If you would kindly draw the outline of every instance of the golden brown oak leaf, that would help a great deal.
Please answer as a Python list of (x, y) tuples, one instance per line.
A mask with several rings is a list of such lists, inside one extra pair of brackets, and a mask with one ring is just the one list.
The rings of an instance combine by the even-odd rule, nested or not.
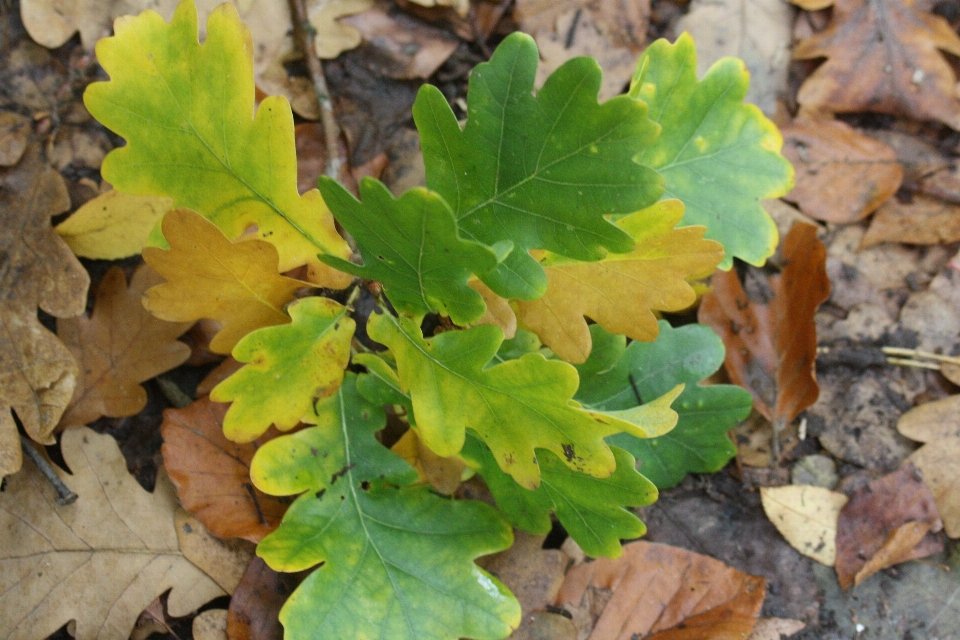
[(0, 477), (13, 473), (20, 467), (21, 451), (11, 410), (16, 413), (27, 434), (37, 442), (53, 443), (52, 434), (73, 393), (77, 377), (77, 365), (70, 351), (50, 332), (37, 321), (37, 307), (56, 317), (76, 316), (84, 312), (89, 275), (50, 225), (50, 217), (66, 211), (70, 205), (66, 186), (60, 175), (41, 160), (38, 146), (28, 148), (18, 166), (0, 171), (0, 259)]
[(593, 562), (576, 566), (568, 572), (555, 603), (573, 613), (575, 623), (599, 609), (599, 617), (591, 630), (581, 628), (581, 636), (593, 640), (631, 640), (635, 638), (654, 640), (740, 640), (748, 636), (756, 623), (765, 595), (765, 579), (740, 572), (712, 558), (674, 547), (641, 541), (623, 545), (623, 555), (618, 559), (600, 558)]
[(798, 94), (798, 102), (805, 108), (835, 112), (869, 111), (909, 117), (921, 120), (937, 120), (955, 129), (960, 129), (960, 103), (955, 95), (956, 75), (940, 51), (960, 56), (960, 39), (943, 18), (918, 10), (912, 0), (836, 0), (831, 25), (824, 31), (799, 43), (793, 51), (796, 59), (828, 58), (802, 85)]
[(517, 317), (561, 358), (572, 363), (583, 363), (590, 354), (592, 342), (585, 315), (612, 333), (625, 335), (635, 340), (648, 341), (655, 339), (658, 333), (656, 311), (679, 311), (695, 303), (696, 295), (688, 281), (710, 275), (724, 255), (721, 243), (704, 239), (705, 228), (697, 226), (674, 229), (684, 213), (682, 202), (674, 199), (663, 201), (620, 220), (617, 224), (636, 240), (636, 250), (625, 254), (609, 254), (598, 262), (576, 262), (549, 255), (541, 262), (547, 274), (548, 286), (545, 294), (535, 301), (517, 301)]
[(250, 443), (239, 444), (226, 439), (221, 428), (229, 404), (214, 402), (205, 396), (183, 409), (169, 409), (165, 411), (161, 429), (164, 466), (176, 488), (183, 506), (200, 520), (213, 534), (223, 538), (242, 538), (257, 543), (278, 526), (289, 503), (261, 492), (250, 483), (250, 463), (258, 447), (281, 434), (274, 427), (260, 438)]
[(58, 335), (75, 356), (79, 364), (80, 372), (72, 402), (60, 420), (59, 429), (87, 424), (102, 416), (119, 417), (134, 415), (146, 405), (147, 395), (141, 383), (182, 364), (190, 355), (190, 347), (176, 339), (190, 328), (190, 323), (172, 323), (156, 318), (143, 308), (142, 299), (145, 290), (163, 281), (156, 273), (145, 266), (136, 270), (128, 288), (122, 269), (111, 267), (98, 287), (92, 316), (59, 320), (57, 324)]
[(171, 589), (167, 604), (171, 616), (183, 616), (224, 592), (211, 578), (187, 560), (179, 547), (174, 522), (178, 499), (165, 475), (159, 474), (153, 494), (146, 492), (128, 472), (125, 461), (114, 439), (82, 427), (65, 431), (62, 441), (62, 453), (73, 474), (57, 473), (80, 498), (69, 506), (58, 506), (53, 488), (32, 465), (8, 480), (7, 488), (0, 496), (0, 527), (4, 541), (0, 548), (0, 638), (7, 640), (32, 640), (46, 637), (69, 621), (76, 621), (76, 640), (111, 640), (128, 637), (141, 611), (163, 592)]
[(279, 256), (276, 248), (268, 242), (252, 238), (232, 242), (212, 223), (193, 211), (178, 209), (167, 214), (162, 221), (162, 231), (170, 246), (170, 250), (148, 247), (142, 252), (146, 263), (168, 281), (147, 291), (143, 304), (155, 317), (174, 322), (191, 322), (204, 318), (216, 319), (224, 328), (210, 342), (210, 350), (227, 355), (240, 339), (248, 333), (262, 327), (288, 323), (290, 319), (283, 310), (283, 305), (293, 299), (297, 288), (313, 286), (309, 283), (278, 275)]

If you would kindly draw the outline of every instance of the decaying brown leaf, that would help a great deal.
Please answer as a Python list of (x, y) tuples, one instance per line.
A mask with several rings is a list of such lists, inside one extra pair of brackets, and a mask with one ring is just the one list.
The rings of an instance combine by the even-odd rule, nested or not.
[(860, 134), (847, 124), (837, 120), (801, 118), (782, 128), (784, 140), (783, 154), (796, 168), (796, 186), (785, 198), (797, 203), (804, 213), (816, 219), (838, 223), (854, 222), (870, 214), (897, 192), (903, 178), (903, 169), (897, 162), (894, 150), (882, 142)]
[(942, 526), (933, 498), (911, 464), (907, 463), (894, 472), (867, 484), (853, 495), (840, 513), (836, 537), (837, 557), (835, 566), (840, 584), (844, 589), (859, 584), (873, 573), (907, 560), (925, 557), (944, 550), (942, 539), (928, 532), (939, 532)]
[(845, 495), (817, 486), (792, 485), (780, 487), (761, 488), (761, 498), (764, 510), (770, 520), (790, 544), (799, 552), (828, 566), (833, 566), (836, 558), (836, 548), (837, 522), (841, 510), (848, 500)]
[(462, 480), (462, 475), (466, 465), (462, 459), (456, 456), (447, 458), (439, 456), (423, 444), (415, 430), (409, 429), (391, 448), (393, 452), (399, 455), (418, 471), (421, 481), (428, 482), (440, 493), (444, 495), (452, 495), (458, 488)]
[(938, 196), (946, 194), (949, 198), (960, 192), (960, 176), (955, 167), (949, 167), (919, 179), (922, 183), (919, 193), (913, 194), (909, 201), (901, 201), (895, 198), (889, 200), (882, 205), (872, 219), (860, 246), (867, 247), (884, 242), (892, 242), (924, 245), (953, 243), (960, 239), (960, 206)]
[(50, 217), (66, 211), (71, 206), (65, 183), (58, 173), (42, 162), (38, 147), (28, 148), (18, 166), (0, 172), (0, 253), (0, 407), (0, 477), (15, 472), (20, 466), (20, 447), (11, 410), (16, 413), (28, 435), (36, 441), (48, 444), (53, 443), (52, 434), (73, 393), (78, 373), (76, 362), (68, 349), (37, 321), (37, 307), (58, 318), (76, 316), (84, 312), (89, 275), (50, 226)]
[(903, 415), (897, 425), (897, 430), (906, 437), (925, 444), (907, 459), (922, 472), (924, 482), (932, 494), (947, 534), (950, 538), (960, 538), (960, 440), (960, 394), (918, 406)]
[(15, 112), (3, 111), (0, 115), (0, 166), (7, 167), (16, 164), (25, 152), (31, 131), (29, 119)]
[(222, 540), (213, 536), (199, 520), (181, 508), (176, 511), (174, 521), (180, 550), (188, 560), (205, 572), (228, 594), (233, 594), (247, 568), (255, 555), (253, 544), (243, 540)]
[(830, 286), (825, 267), (826, 249), (817, 237), (817, 227), (799, 223), (793, 226), (784, 241), (782, 251), (786, 265), (781, 274), (769, 278), (767, 284), (773, 299), (761, 301), (749, 299), (734, 270), (716, 273), (712, 278), (713, 291), (704, 296), (698, 318), (719, 333), (726, 346), (725, 368), (734, 382), (744, 387), (753, 395), (755, 408), (773, 423), (778, 433), (801, 412), (815, 402), (819, 392), (814, 371), (817, 343), (814, 315), (818, 306), (829, 297)]
[(193, 640), (227, 640), (227, 621), (228, 611), (223, 609), (212, 609), (201, 613), (194, 618), (192, 628)]
[(210, 401), (206, 396), (184, 409), (165, 410), (161, 431), (164, 442), (162, 449), (165, 467), (185, 508), (196, 516), (213, 534), (223, 538), (242, 538), (256, 543), (277, 527), (289, 504), (275, 497), (264, 494), (253, 486), (249, 477), (249, 466), (258, 446), (281, 434), (272, 428), (260, 439), (252, 443), (240, 444), (227, 440), (223, 435), (222, 422), (229, 405)]
[(309, 573), (309, 570), (297, 573), (278, 573), (269, 568), (263, 560), (256, 556), (249, 565), (231, 599), (228, 612), (227, 625), (227, 633), (230, 640), (283, 640), (283, 628), (278, 618), (279, 612), (289, 596)]
[(557, 598), (570, 558), (560, 549), (542, 549), (546, 536), (536, 536), (516, 529), (514, 545), (510, 549), (481, 559), (479, 563), (484, 569), (499, 578), (513, 593), (520, 603), (525, 618), (531, 614), (544, 611)]
[(555, 603), (572, 612), (575, 622), (595, 622), (588, 640), (631, 640), (636, 637), (654, 640), (696, 640), (707, 638), (718, 640), (741, 640), (749, 635), (755, 624), (765, 597), (765, 578), (743, 574), (712, 558), (674, 547), (640, 541), (624, 545), (622, 556), (614, 561), (605, 557), (569, 570)]
[(836, 0), (830, 28), (798, 44), (793, 51), (796, 59), (828, 58), (802, 85), (797, 96), (798, 102), (807, 109), (840, 112), (870, 111), (910, 117), (919, 120), (936, 120), (960, 130), (960, 102), (955, 95), (956, 76), (941, 51), (960, 56), (960, 39), (945, 19), (914, 8), (912, 0)]
[(69, 506), (57, 506), (53, 488), (32, 465), (8, 480), (7, 490), (0, 494), (0, 530), (5, 534), (0, 550), (0, 637), (9, 640), (32, 640), (46, 637), (68, 622), (75, 620), (77, 640), (109, 640), (128, 637), (141, 611), (163, 592), (171, 589), (167, 604), (171, 616), (183, 616), (224, 592), (211, 578), (187, 560), (179, 548), (174, 523), (177, 500), (172, 486), (161, 473), (152, 494), (144, 491), (126, 469), (126, 463), (115, 440), (82, 427), (66, 431), (61, 442), (63, 455), (73, 474), (59, 473), (65, 484), (81, 497)]
[(59, 337), (75, 356), (80, 368), (80, 373), (71, 403), (61, 419), (59, 429), (87, 424), (102, 416), (119, 417), (137, 414), (146, 405), (147, 395), (141, 383), (182, 364), (190, 355), (190, 348), (176, 339), (190, 327), (190, 323), (172, 323), (155, 318), (142, 306), (142, 296), (147, 289), (160, 283), (162, 279), (147, 267), (142, 267), (135, 272), (128, 288), (122, 269), (113, 266), (107, 273), (98, 287), (92, 316), (58, 320), (57, 328)]

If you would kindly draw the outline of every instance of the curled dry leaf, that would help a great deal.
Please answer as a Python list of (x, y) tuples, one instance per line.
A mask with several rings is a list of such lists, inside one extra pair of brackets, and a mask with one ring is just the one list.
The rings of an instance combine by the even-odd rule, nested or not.
[(820, 487), (804, 485), (792, 485), (781, 487), (761, 487), (761, 498), (764, 510), (767, 516), (789, 543), (799, 552), (828, 566), (833, 566), (836, 559), (836, 550), (837, 522), (841, 510), (848, 500), (846, 496)]
[(942, 539), (927, 532), (937, 532), (943, 527), (932, 496), (912, 465), (907, 463), (894, 472), (869, 483), (854, 494), (840, 513), (836, 539), (837, 551), (836, 569), (840, 585), (845, 589), (860, 583), (875, 572), (904, 561), (928, 556), (943, 551)]
[(926, 444), (907, 459), (922, 472), (924, 481), (933, 496), (947, 535), (952, 538), (960, 538), (960, 467), (957, 463), (960, 458), (960, 395), (955, 395), (944, 399), (918, 406), (903, 415), (897, 425), (897, 430), (906, 437)]
[(786, 265), (780, 275), (770, 277), (768, 283), (774, 298), (766, 303), (749, 299), (735, 271), (719, 272), (712, 279), (713, 291), (704, 296), (698, 319), (718, 332), (727, 348), (725, 364), (732, 381), (746, 388), (754, 396), (754, 406), (780, 431), (802, 411), (816, 401), (819, 392), (814, 371), (817, 343), (814, 315), (818, 306), (829, 297), (830, 285), (825, 269), (826, 249), (817, 237), (817, 227), (799, 222), (793, 226), (784, 241), (782, 251)]
[(37, 307), (58, 318), (80, 315), (84, 311), (89, 278), (86, 271), (50, 226), (50, 217), (66, 211), (70, 205), (66, 186), (60, 174), (42, 162), (38, 147), (28, 148), (18, 166), (0, 172), (0, 228), (7, 230), (0, 237), (0, 346), (0, 477), (12, 473), (20, 468), (21, 453), (12, 411), (16, 413), (27, 434), (37, 442), (53, 443), (52, 434), (74, 391), (78, 372), (76, 362), (68, 349), (37, 321)]
[(58, 335), (79, 362), (80, 372), (73, 398), (59, 425), (60, 429), (89, 423), (102, 416), (117, 417), (135, 415), (146, 405), (147, 395), (141, 383), (182, 364), (190, 356), (190, 348), (176, 339), (190, 328), (190, 323), (172, 323), (157, 319), (144, 309), (142, 299), (144, 291), (162, 281), (160, 277), (146, 266), (136, 270), (128, 288), (122, 269), (113, 266), (107, 273), (98, 287), (92, 316), (58, 320)]
[(903, 168), (897, 163), (895, 151), (884, 143), (856, 132), (852, 127), (838, 120), (812, 119), (800, 118), (782, 129), (784, 140), (783, 154), (797, 169), (795, 188), (784, 198), (798, 204), (805, 214), (819, 220), (837, 223), (854, 222), (870, 214), (897, 192), (903, 178)]
[(867, 0), (838, 0), (835, 4), (831, 26), (825, 30), (798, 44), (793, 51), (796, 59), (828, 58), (801, 86), (797, 98), (802, 107), (837, 112), (873, 111), (923, 120), (937, 120), (956, 129), (960, 128), (960, 103), (955, 94), (956, 75), (940, 51), (960, 56), (960, 39), (946, 20), (916, 8), (910, 0), (890, 0), (882, 2)]
[(250, 483), (250, 463), (258, 447), (281, 434), (272, 428), (260, 439), (248, 444), (238, 444), (225, 439), (221, 423), (229, 405), (213, 402), (204, 396), (185, 409), (172, 409), (165, 411), (161, 431), (164, 442), (162, 449), (165, 467), (185, 508), (196, 516), (213, 534), (223, 538), (242, 538), (256, 543), (277, 527), (288, 506), (288, 501), (262, 493)]
[(746, 637), (754, 627), (765, 597), (765, 578), (742, 573), (712, 558), (666, 545), (643, 542), (635, 542), (624, 546), (624, 554), (617, 561), (604, 558), (575, 567), (569, 571), (555, 603), (571, 612), (584, 637), (584, 627), (592, 629), (588, 640), (630, 640), (635, 637), (653, 640), (691, 640), (699, 638), (729, 639)]
[(109, 191), (84, 204), (66, 220), (56, 227), (57, 232), (78, 256), (92, 259), (115, 260), (139, 254), (146, 245), (149, 234), (155, 226), (172, 207), (173, 202), (171, 198), (152, 196), (138, 196), (116, 191)]
[(75, 621), (77, 640), (128, 638), (139, 615), (159, 594), (171, 589), (167, 603), (170, 616), (181, 617), (225, 592), (206, 574), (186, 559), (179, 547), (173, 518), (178, 503), (172, 486), (161, 473), (152, 494), (145, 491), (129, 473), (116, 441), (84, 427), (66, 431), (61, 442), (63, 455), (74, 475), (58, 472), (65, 484), (81, 497), (73, 505), (57, 506), (52, 487), (32, 465), (9, 480), (6, 490), (0, 494), (0, 530), (5, 532), (0, 558), (0, 633), (5, 640), (29, 640), (46, 637), (71, 620)]

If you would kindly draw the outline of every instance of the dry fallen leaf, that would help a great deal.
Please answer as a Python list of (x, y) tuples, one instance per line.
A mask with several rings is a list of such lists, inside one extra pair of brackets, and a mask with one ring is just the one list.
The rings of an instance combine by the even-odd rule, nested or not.
[(940, 17), (915, 8), (911, 0), (887, 0), (883, 2), (864, 0), (836, 0), (831, 24), (827, 29), (796, 45), (793, 57), (799, 59), (828, 58), (801, 86), (797, 99), (804, 109), (843, 112), (869, 111), (909, 117), (920, 120), (937, 120), (960, 130), (960, 104), (955, 93), (956, 77), (949, 63), (940, 51), (960, 56), (960, 40), (947, 21)]
[(838, 120), (814, 119), (801, 118), (782, 128), (784, 140), (783, 154), (797, 169), (795, 188), (784, 198), (798, 204), (804, 213), (816, 219), (837, 223), (854, 222), (870, 214), (897, 192), (903, 178), (903, 169), (897, 162), (894, 150), (882, 142), (856, 132), (852, 127)]
[(438, 492), (444, 495), (451, 495), (456, 491), (461, 482), (463, 472), (466, 466), (463, 460), (457, 456), (448, 458), (441, 457), (425, 446), (414, 429), (410, 429), (390, 448), (393, 452), (399, 455), (411, 465), (419, 473), (421, 481), (429, 482)]
[(157, 319), (144, 309), (142, 299), (144, 292), (163, 280), (147, 267), (142, 267), (135, 272), (128, 288), (123, 272), (119, 267), (113, 267), (106, 274), (98, 287), (92, 316), (58, 320), (58, 336), (75, 356), (81, 370), (72, 401), (60, 420), (59, 429), (87, 424), (102, 416), (117, 417), (135, 415), (147, 404), (147, 393), (140, 384), (181, 364), (190, 356), (190, 348), (176, 339), (190, 328), (190, 323), (172, 323)]
[(297, 573), (278, 573), (269, 568), (263, 560), (256, 556), (248, 567), (230, 601), (227, 622), (227, 632), (230, 640), (284, 640), (283, 628), (278, 618), (280, 610), (289, 596), (310, 572), (310, 570)]
[(798, 620), (778, 618), (760, 618), (747, 640), (781, 640), (785, 637), (789, 637), (805, 628), (805, 623)]
[(56, 230), (77, 256), (94, 259), (115, 260), (139, 254), (142, 250), (152, 229), (172, 207), (173, 202), (171, 198), (151, 196), (139, 196), (113, 191), (109, 191), (84, 204), (66, 220), (57, 226)]
[(960, 206), (936, 196), (940, 194), (955, 194), (960, 192), (960, 174), (952, 166), (920, 178), (922, 183), (920, 192), (912, 195), (909, 201), (903, 202), (895, 198), (888, 200), (875, 214), (861, 244), (863, 248), (884, 242), (892, 242), (924, 245), (953, 243), (960, 239)]
[(559, 592), (570, 559), (563, 551), (556, 549), (542, 549), (546, 536), (536, 536), (516, 529), (514, 545), (510, 549), (481, 559), (478, 564), (503, 582), (512, 592), (519, 601), (525, 618), (532, 614), (546, 610), (547, 606), (553, 603)]
[(3, 111), (0, 115), (0, 166), (6, 167), (14, 165), (19, 161), (26, 149), (31, 131), (31, 123), (29, 119), (15, 112)]
[(411, 0), (412, 2), (425, 7), (433, 7), (437, 6), (444, 7), (450, 7), (456, 11), (461, 17), (465, 17), (469, 13), (470, 7), (470, 0)]
[(654, 640), (691, 640), (702, 639), (731, 640), (745, 638), (754, 627), (765, 597), (765, 578), (743, 574), (712, 558), (666, 545), (643, 542), (635, 542), (623, 546), (623, 555), (615, 561), (604, 557), (569, 570), (555, 603), (573, 613), (573, 621), (581, 623), (581, 638), (585, 637), (582, 624), (595, 622), (588, 640), (631, 640), (636, 637)]
[(255, 555), (253, 544), (243, 540), (221, 540), (213, 536), (199, 520), (182, 509), (177, 509), (174, 520), (180, 550), (188, 560), (206, 573), (228, 594), (233, 594), (247, 568)]
[(0, 478), (20, 469), (21, 451), (11, 410), (16, 413), (27, 434), (36, 441), (48, 444), (53, 442), (52, 434), (73, 393), (77, 377), (77, 365), (70, 351), (37, 320), (37, 307), (58, 318), (76, 316), (84, 311), (89, 280), (87, 272), (50, 226), (50, 217), (66, 211), (70, 205), (66, 187), (61, 175), (42, 162), (38, 147), (28, 148), (18, 166), (0, 172), (0, 228), (6, 230), (0, 237), (0, 351)]
[(148, 246), (143, 252), (144, 261), (168, 281), (147, 291), (143, 304), (153, 314), (162, 319), (177, 322), (211, 318), (220, 322), (223, 328), (210, 343), (210, 350), (219, 353), (229, 353), (241, 338), (255, 329), (291, 322), (281, 307), (293, 298), (297, 288), (313, 286), (308, 283), (281, 276), (278, 272), (279, 257), (276, 248), (268, 242), (253, 238), (232, 242), (212, 223), (192, 211), (179, 209), (166, 214), (161, 228), (170, 245), (170, 251)]
[(840, 512), (848, 499), (845, 495), (819, 487), (804, 485), (791, 485), (782, 487), (761, 487), (761, 498), (764, 510), (770, 520), (790, 544), (799, 552), (827, 566), (833, 566), (836, 559), (836, 546), (837, 524)]
[(215, 402), (203, 397), (184, 409), (165, 410), (161, 431), (164, 442), (162, 449), (165, 467), (185, 508), (196, 516), (213, 534), (223, 538), (242, 538), (256, 543), (278, 526), (288, 504), (255, 488), (250, 481), (250, 463), (258, 446), (281, 434), (272, 428), (264, 437), (252, 443), (238, 444), (225, 439), (222, 430), (222, 421), (229, 405)]
[(942, 526), (932, 495), (918, 476), (914, 467), (908, 463), (896, 471), (871, 482), (852, 495), (840, 514), (836, 538), (837, 556), (835, 567), (841, 587), (846, 588), (860, 583), (875, 572), (907, 560), (925, 557), (943, 550), (942, 539), (927, 532), (938, 532)]
[(7, 640), (29, 640), (46, 637), (71, 620), (76, 621), (76, 640), (109, 640), (128, 637), (141, 611), (159, 595), (169, 589), (168, 610), (173, 617), (183, 616), (225, 592), (207, 575), (186, 559), (178, 546), (173, 517), (178, 505), (173, 488), (161, 473), (152, 494), (144, 491), (127, 471), (125, 461), (114, 439), (85, 428), (66, 430), (61, 443), (63, 456), (74, 474), (59, 473), (65, 484), (81, 497), (70, 506), (57, 506), (52, 487), (32, 465), (9, 480), (6, 490), (0, 494), (0, 531), (4, 531), (4, 543), (0, 548), (0, 636)]
[(192, 628), (193, 640), (228, 640), (227, 627), (227, 621), (228, 611), (223, 609), (211, 609), (203, 612), (196, 616), (193, 621)]
[(755, 301), (748, 298), (735, 270), (716, 273), (712, 279), (713, 291), (704, 296), (698, 318), (718, 332), (727, 348), (725, 364), (732, 381), (746, 388), (753, 395), (755, 408), (773, 423), (778, 433), (801, 412), (815, 402), (819, 392), (814, 371), (817, 343), (814, 315), (818, 306), (829, 297), (830, 285), (825, 271), (826, 249), (817, 237), (817, 227), (797, 222), (783, 241), (783, 257), (786, 264), (781, 274), (770, 277), (766, 287), (772, 299)]
[(932, 494), (947, 534), (950, 538), (960, 538), (960, 466), (957, 462), (960, 458), (960, 394), (916, 407), (901, 416), (896, 429), (906, 437), (925, 444), (907, 459), (922, 472), (924, 482)]

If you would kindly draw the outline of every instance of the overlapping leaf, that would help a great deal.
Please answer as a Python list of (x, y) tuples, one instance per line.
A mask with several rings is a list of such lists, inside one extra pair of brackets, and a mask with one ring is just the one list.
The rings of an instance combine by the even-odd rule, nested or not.
[(726, 254), (720, 268), (728, 269), (735, 257), (760, 266), (773, 253), (777, 243), (777, 228), (758, 200), (781, 197), (793, 186), (793, 168), (780, 154), (782, 138), (777, 129), (756, 106), (743, 103), (749, 83), (749, 75), (742, 60), (727, 57), (717, 62), (699, 82), (696, 77), (696, 53), (693, 39), (685, 33), (673, 45), (660, 39), (646, 49), (638, 64), (629, 95), (649, 105), (649, 116), (663, 127), (662, 136), (646, 148), (637, 147), (637, 160), (661, 173), (666, 181), (665, 197), (679, 198), (685, 205), (684, 223), (707, 226), (706, 237), (722, 243)]
[(227, 438), (239, 442), (249, 442), (261, 436), (272, 424), (281, 430), (288, 430), (297, 425), (316, 399), (326, 397), (334, 393), (341, 383), (350, 354), (350, 344), (355, 326), (354, 320), (347, 316), (347, 309), (333, 300), (321, 297), (310, 297), (291, 304), (288, 308), (292, 323), (260, 329), (245, 336), (233, 350), (234, 359), (247, 364), (212, 390), (210, 397), (216, 402), (233, 402), (224, 419), (223, 428)]
[(298, 195), (292, 112), (284, 97), (268, 97), (255, 110), (251, 36), (232, 5), (223, 4), (210, 14), (205, 43), (198, 43), (197, 11), (192, 0), (180, 3), (169, 25), (154, 11), (116, 21), (116, 35), (97, 43), (97, 59), (112, 79), (89, 85), (83, 98), (88, 109), (104, 125), (127, 140), (127, 144), (106, 156), (101, 173), (120, 192), (171, 197), (176, 207), (185, 207), (205, 215), (234, 240), (254, 225), (259, 237), (277, 246), (281, 272), (303, 264), (311, 265), (311, 280), (326, 286), (345, 287), (350, 278), (317, 261), (319, 252), (346, 258), (350, 250), (338, 234), (317, 190)]
[(610, 335), (595, 325), (591, 327), (596, 345), (590, 359), (578, 368), (581, 380), (576, 399), (590, 406), (611, 409), (624, 409), (660, 396), (678, 384), (685, 383), (686, 387), (673, 406), (679, 416), (677, 426), (665, 435), (650, 439), (640, 439), (625, 433), (612, 436), (607, 441), (629, 451), (640, 462), (640, 471), (660, 489), (677, 485), (689, 472), (704, 473), (718, 471), (737, 451), (726, 435), (727, 431), (748, 415), (752, 402), (751, 394), (733, 385), (699, 386), (698, 382), (714, 373), (723, 363), (724, 347), (718, 336), (703, 325), (688, 325), (675, 330), (661, 320), (659, 337), (651, 343), (634, 342), (624, 349), (624, 337)]
[(543, 297), (534, 301), (518, 301), (518, 318), (539, 336), (552, 351), (568, 362), (583, 363), (591, 351), (590, 331), (584, 316), (588, 317), (611, 332), (639, 340), (649, 341), (657, 336), (657, 319), (653, 311), (678, 311), (693, 305), (697, 296), (687, 281), (711, 274), (724, 255), (720, 243), (703, 239), (703, 227), (674, 228), (683, 215), (683, 205), (677, 200), (666, 200), (619, 220), (617, 225), (634, 239), (636, 247), (631, 253), (609, 254), (601, 261), (587, 263), (574, 261), (550, 254), (540, 262), (547, 274), (548, 288)]
[(646, 506), (657, 499), (657, 489), (651, 482), (635, 470), (635, 460), (629, 453), (616, 447), (612, 449), (616, 462), (616, 470), (608, 478), (597, 478), (573, 471), (553, 454), (544, 452), (537, 455), (541, 470), (541, 485), (534, 491), (523, 488), (500, 469), (488, 448), (475, 436), (469, 436), (462, 454), (484, 479), (505, 517), (514, 525), (529, 532), (544, 535), (552, 529), (551, 512), (555, 512), (561, 524), (586, 553), (591, 556), (618, 557), (621, 552), (620, 540), (641, 537), (646, 531), (646, 526), (625, 507)]
[(57, 232), (78, 256), (96, 259), (115, 260), (139, 254), (146, 245), (149, 234), (155, 226), (172, 207), (172, 200), (166, 197), (146, 196), (136, 196), (116, 191), (109, 191), (84, 204), (66, 220), (56, 227)]
[(404, 485), (417, 477), (412, 468), (377, 442), (373, 434), (386, 424), (382, 409), (364, 400), (357, 391), (352, 373), (335, 395), (318, 403), (317, 412), (307, 420), (318, 426), (271, 441), (259, 450), (253, 461), (252, 476), (259, 487), (270, 493), (288, 495), (307, 491), (292, 504), (279, 529), (262, 541), (257, 551), (273, 569), (296, 572), (322, 563), (288, 599), (279, 616), (289, 637), (337, 640), (383, 637), (400, 640), (453, 640), (460, 637), (495, 640), (506, 636), (519, 624), (520, 606), (501, 584), (472, 563), (474, 558), (510, 547), (513, 534), (492, 508), (479, 502), (444, 500), (423, 487), (391, 487), (383, 482)]
[(480, 295), (466, 284), (471, 274), (489, 272), (499, 261), (492, 250), (477, 242), (461, 240), (457, 231), (457, 224), (449, 207), (439, 196), (424, 189), (412, 189), (395, 200), (383, 184), (372, 178), (362, 180), (360, 186), (362, 203), (334, 181), (327, 178), (320, 181), (321, 192), (338, 220), (356, 241), (364, 261), (363, 267), (334, 257), (320, 256), (324, 262), (343, 271), (380, 282), (394, 307), (399, 311), (421, 317), (432, 311), (448, 316), (455, 324), (468, 325), (484, 315), (485, 305)]
[(169, 251), (151, 247), (144, 250), (143, 257), (152, 268), (166, 279), (166, 283), (150, 289), (145, 296), (144, 305), (150, 312), (161, 319), (178, 322), (209, 318), (217, 320), (224, 328), (210, 342), (210, 350), (227, 354), (241, 338), (253, 330), (290, 321), (282, 306), (293, 299), (295, 290), (310, 284), (278, 275), (277, 251), (271, 244), (255, 239), (230, 242), (217, 227), (191, 211), (181, 209), (170, 212), (163, 220), (163, 231), (170, 244)]
[(561, 457), (572, 470), (598, 477), (608, 477), (616, 468), (614, 456), (602, 438), (624, 430), (646, 438), (653, 431), (667, 430), (675, 425), (676, 415), (667, 405), (652, 404), (649, 414), (627, 417), (590, 413), (571, 400), (579, 383), (576, 371), (571, 365), (533, 353), (486, 368), (502, 343), (503, 335), (496, 327), (484, 325), (463, 331), (449, 332), (424, 340), (419, 328), (409, 320), (385, 315), (372, 316), (368, 328), (372, 338), (389, 346), (396, 360), (402, 389), (409, 391), (419, 432), (425, 443), (440, 456), (451, 456), (462, 450), (467, 429), (475, 431), (491, 450), (500, 467), (526, 489), (537, 489), (540, 475), (535, 449), (546, 449)]
[(489, 62), (477, 66), (471, 76), (468, 97), (469, 118), (462, 131), (442, 92), (428, 84), (421, 89), (413, 112), (421, 137), (429, 188), (439, 193), (453, 208), (462, 236), (491, 245), (512, 240), (515, 248), (496, 270), (481, 279), (503, 298), (537, 299), (546, 289), (546, 276), (527, 250), (546, 249), (577, 260), (598, 260), (608, 251), (624, 252), (633, 249), (631, 237), (604, 219), (604, 215), (633, 213), (653, 203), (662, 192), (662, 182), (655, 172), (632, 161), (632, 156), (653, 142), (658, 132), (642, 103), (621, 96), (598, 106), (597, 99), (602, 74), (595, 60), (577, 57), (556, 70), (534, 96), (538, 51), (532, 38), (516, 32), (505, 39)]
[(114, 266), (105, 275), (98, 288), (93, 314), (90, 318), (60, 319), (57, 324), (58, 335), (74, 354), (80, 366), (80, 374), (71, 404), (61, 419), (59, 428), (84, 425), (102, 416), (117, 417), (135, 415), (147, 404), (147, 393), (140, 384), (185, 362), (190, 354), (190, 347), (176, 339), (190, 328), (190, 323), (170, 323), (153, 317), (141, 304), (144, 291), (161, 280), (152, 270), (143, 266), (135, 272), (128, 288), (122, 270)]

